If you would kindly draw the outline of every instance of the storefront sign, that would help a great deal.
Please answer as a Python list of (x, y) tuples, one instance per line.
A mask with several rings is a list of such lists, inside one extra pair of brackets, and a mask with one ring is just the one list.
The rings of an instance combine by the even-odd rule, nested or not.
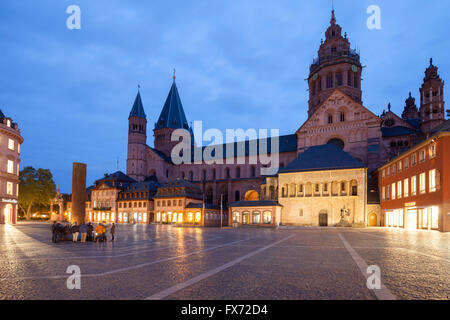
[(17, 200), (13, 199), (7, 199), (3, 198), (2, 201), (2, 202), (7, 203), (12, 203), (17, 204), (18, 202)]
[(411, 207), (416, 206), (416, 202), (412, 202), (408, 203), (405, 203), (405, 207)]

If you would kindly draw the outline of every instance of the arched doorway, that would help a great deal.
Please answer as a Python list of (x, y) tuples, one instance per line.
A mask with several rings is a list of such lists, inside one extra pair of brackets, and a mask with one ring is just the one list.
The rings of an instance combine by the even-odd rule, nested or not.
[(369, 215), (368, 224), (370, 227), (374, 227), (377, 226), (377, 217), (376, 213), (370, 213)]
[(330, 140), (326, 143), (329, 144), (333, 144), (340, 148), (340, 149), (344, 149), (345, 145), (345, 144), (341, 139), (335, 138)]
[(326, 212), (322, 211), (319, 214), (319, 226), (324, 227), (328, 226), (328, 214)]
[(253, 190), (250, 190), (246, 192), (245, 197), (245, 201), (258, 201), (259, 199), (259, 193), (257, 191)]

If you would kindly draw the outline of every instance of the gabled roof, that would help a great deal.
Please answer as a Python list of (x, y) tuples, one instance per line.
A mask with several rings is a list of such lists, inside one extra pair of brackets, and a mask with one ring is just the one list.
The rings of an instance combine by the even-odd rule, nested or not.
[(133, 179), (122, 172), (121, 171), (117, 171), (116, 173), (110, 174), (105, 175), (104, 177), (95, 181), (95, 186), (96, 188), (102, 184), (104, 184), (108, 186), (108, 187), (115, 188), (125, 187), (128, 183), (133, 183), (137, 181)]
[(129, 117), (137, 117), (141, 118), (146, 119), (146, 116), (142, 102), (141, 95), (140, 97), (140, 92), (138, 91), (136, 98), (131, 111)]
[(181, 129), (183, 128), (189, 130), (189, 127), (179, 95), (175, 80), (174, 80), (171, 88), (162, 110), (162, 111), (156, 124), (155, 125), (155, 129), (170, 128), (177, 129)]
[(335, 88), (333, 91), (326, 99), (319, 104), (313, 113), (302, 125), (296, 132), (297, 133), (302, 131), (312, 120), (317, 113), (322, 112), (322, 107), (338, 95), (340, 95), (348, 99), (352, 102), (356, 104), (361, 108), (368, 112), (372, 117), (372, 118), (380, 123), (381, 123), (382, 120), (380, 118), (367, 108), (361, 104), (361, 102), (356, 101), (351, 97), (339, 89)]
[(367, 165), (354, 158), (348, 153), (333, 144), (314, 146), (309, 148), (304, 152), (298, 155), (298, 157), (287, 166), (279, 170), (279, 173), (301, 172), (308, 171), (334, 170), (356, 168), (366, 168)]

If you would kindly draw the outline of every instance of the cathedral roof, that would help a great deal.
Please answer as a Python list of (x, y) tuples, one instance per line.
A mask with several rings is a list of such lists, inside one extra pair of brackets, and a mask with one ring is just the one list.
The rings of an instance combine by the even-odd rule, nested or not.
[(136, 98), (131, 111), (129, 117), (137, 117), (141, 118), (146, 119), (146, 115), (144, 111), (144, 109), (139, 90), (136, 97)]
[(314, 146), (309, 148), (304, 152), (299, 154), (297, 158), (284, 168), (279, 169), (279, 173), (285, 173), (311, 171), (334, 170), (356, 168), (366, 168), (367, 165), (356, 159), (348, 153), (333, 144), (328, 144), (326, 145)]
[(158, 120), (155, 125), (155, 129), (169, 128), (176, 129), (189, 129), (189, 127), (182, 104), (181, 100), (179, 96), (177, 87), (174, 79), (173, 83), (160, 115)]

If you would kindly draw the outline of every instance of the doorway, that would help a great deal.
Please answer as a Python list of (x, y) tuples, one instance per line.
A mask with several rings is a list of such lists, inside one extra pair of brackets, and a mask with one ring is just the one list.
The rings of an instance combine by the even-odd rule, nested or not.
[(243, 224), (246, 225), (250, 224), (250, 213), (248, 212), (243, 212)]
[(407, 229), (410, 230), (417, 230), (417, 210), (408, 210), (407, 221)]
[(319, 216), (319, 226), (324, 227), (328, 226), (328, 214), (326, 213), (320, 213)]
[(372, 213), (370, 214), (369, 215), (369, 223), (368, 223), (370, 227), (374, 227), (377, 226), (377, 217), (376, 213)]

